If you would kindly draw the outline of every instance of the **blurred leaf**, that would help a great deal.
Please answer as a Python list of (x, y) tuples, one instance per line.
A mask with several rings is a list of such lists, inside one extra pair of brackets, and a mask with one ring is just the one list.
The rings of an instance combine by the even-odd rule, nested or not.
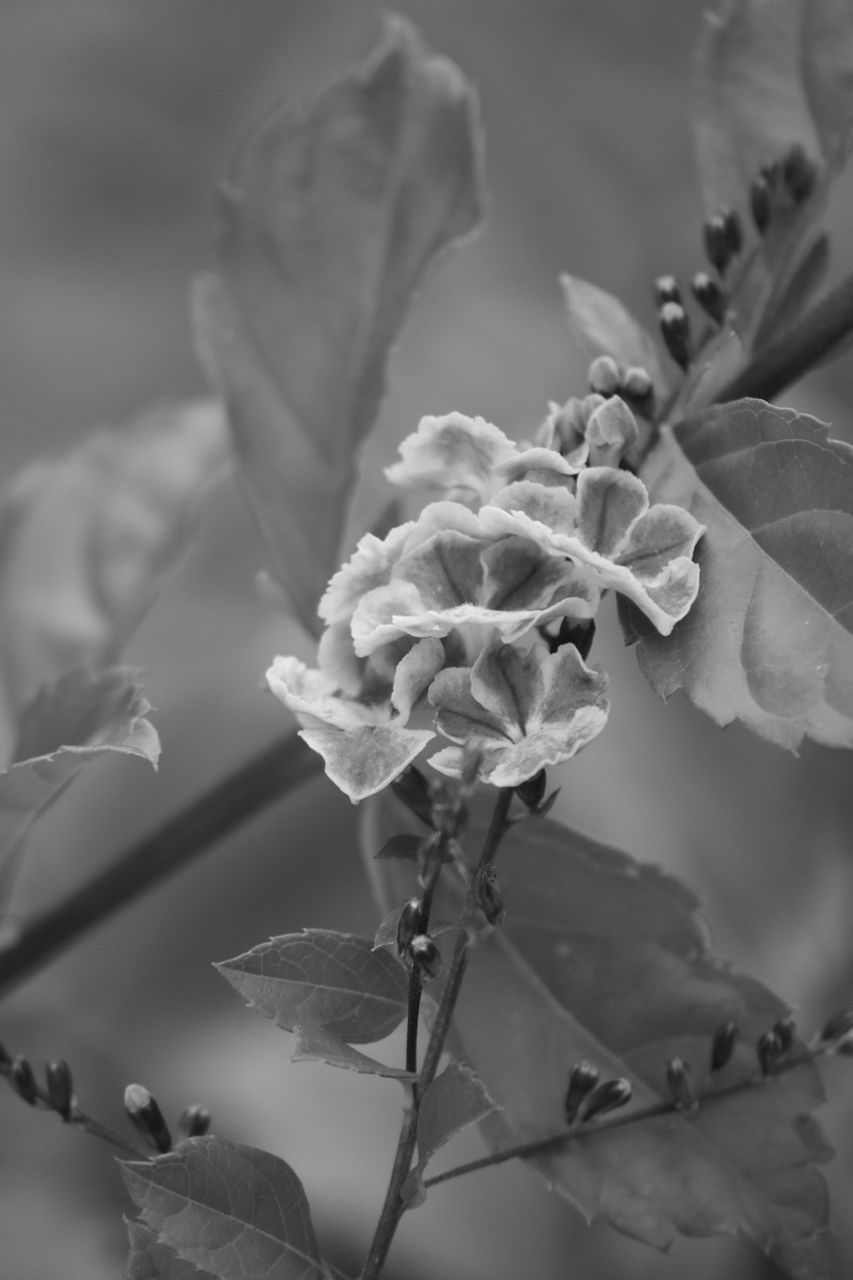
[(251, 1006), (287, 1030), (316, 1028), (324, 1030), (348, 1043), (372, 1043), (391, 1033), (407, 1014), (408, 980), (404, 968), (385, 951), (374, 951), (370, 939), (316, 929), (306, 929), (301, 933), (277, 937), (215, 967), (244, 997)]
[(803, 257), (799, 259), (795, 270), (764, 311), (754, 342), (755, 349), (760, 349), (799, 318), (825, 279), (829, 264), (829, 235), (821, 233)]
[(295, 1026), (294, 1030), (297, 1038), (296, 1046), (290, 1061), (322, 1061), (330, 1065), (364, 1074), (370, 1074), (407, 1081), (415, 1080), (416, 1076), (402, 1069), (389, 1066), (354, 1049), (347, 1043), (324, 1028)]
[(333, 83), (305, 109), (281, 106), (248, 138), (222, 194), (224, 225), (217, 277), (202, 280), (195, 300), (199, 337), (206, 364), (227, 403), (249, 497), (269, 548), (273, 568), (305, 627), (317, 632), (316, 604), (339, 558), (339, 543), (356, 471), (356, 452), (374, 424), (385, 388), (385, 365), (413, 294), (435, 256), (477, 227), (481, 214), (479, 135), (474, 95), (457, 68), (428, 53), (409, 24), (397, 19), (388, 22), (386, 39), (362, 67)]
[(43, 688), (21, 713), (18, 740), (12, 764), (0, 774), (0, 903), (8, 896), (10, 884), (32, 823), (51, 806), (89, 760), (111, 752), (141, 757), (156, 767), (160, 749), (159, 738), (152, 724), (145, 718), (150, 708), (132, 672), (121, 668), (110, 668), (96, 673), (81, 668), (67, 672), (52, 685)]
[[(781, 1002), (757, 982), (730, 971), (710, 954), (694, 898), (673, 878), (546, 819), (512, 828), (498, 854), (507, 925), (480, 938), (471, 953), (454, 1024), (451, 1051), (475, 1070), (499, 1109), (482, 1126), (494, 1150), (562, 1130), (563, 1108), (570, 1067), (583, 1058), (597, 1066), (603, 1079), (625, 1076), (633, 1083), (633, 1108), (667, 1098), (666, 1063), (673, 1056), (691, 1062), (700, 1095), (716, 1088), (708, 1078), (711, 1041), (717, 1026), (731, 1018), (741, 1028), (741, 1045), (721, 1076), (722, 1085), (753, 1078), (758, 1067), (751, 1044), (786, 1011)], [(828, 1210), (824, 1181), (811, 1164), (829, 1154), (809, 1111), (823, 1100), (819, 1077), (812, 1066), (803, 1066), (741, 1092), (706, 1099), (694, 1114), (673, 1113), (578, 1138), (560, 1152), (534, 1158), (531, 1165), (588, 1219), (601, 1215), (622, 1231), (662, 1248), (679, 1232), (692, 1236), (740, 1233), (754, 1241), (792, 1276), (817, 1280), (828, 1275), (824, 1236)], [(369, 859), (368, 866), (383, 907), (410, 892), (411, 872), (403, 863)], [(367, 805), (368, 849), (401, 825), (401, 809), (385, 795)], [(466, 843), (479, 848), (491, 815), (480, 797)], [(449, 892), (458, 912), (463, 891), (457, 882)]]
[(0, 499), (0, 612), (3, 618), (3, 640), (0, 649), (0, 749), (5, 738), (4, 760), (11, 750), (18, 711), (38, 690), (70, 667), (85, 664), (95, 667), (112, 663), (150, 604), (163, 577), (187, 544), (202, 495), (220, 472), (227, 456), (227, 437), (221, 411), (212, 401), (200, 401), (156, 410), (137, 418), (125, 431), (92, 435), (63, 459), (33, 464), (13, 480)]
[(619, 300), (602, 289), (577, 277), (565, 274), (560, 277), (573, 349), (587, 364), (600, 354), (612, 355), (623, 369), (632, 366), (644, 368), (652, 379), (656, 395), (662, 400), (666, 398), (667, 382), (662, 368), (658, 346), (651, 336), (630, 314)]
[(805, 736), (830, 746), (853, 746), (853, 447), (827, 437), (827, 427), (812, 418), (753, 399), (705, 410), (671, 432), (664, 431), (642, 474), (655, 502), (674, 502), (689, 509), (708, 529), (699, 545), (700, 584), (698, 597), (688, 617), (666, 639), (651, 631), (634, 611), (622, 610), (627, 639), (641, 641), (637, 651), (641, 668), (661, 697), (682, 688), (693, 703), (722, 725), (738, 719), (768, 740), (794, 750)]
[(307, 1200), (300, 1180), (283, 1160), (266, 1152), (210, 1136), (185, 1140), (171, 1152), (147, 1162), (120, 1162), (127, 1188), (144, 1221), (162, 1244), (215, 1280), (244, 1280), (262, 1276), (277, 1280), (321, 1280), (322, 1270)]
[(451, 1061), (429, 1086), (422, 1098), (418, 1118), (418, 1171), (422, 1172), (438, 1150), (465, 1128), (482, 1119), (496, 1108), (482, 1082), (471, 1069), (458, 1062)]
[(158, 1243), (156, 1234), (142, 1223), (126, 1221), (131, 1250), (125, 1269), (123, 1280), (214, 1280), (210, 1271), (201, 1271), (192, 1264), (181, 1259), (168, 1247)]

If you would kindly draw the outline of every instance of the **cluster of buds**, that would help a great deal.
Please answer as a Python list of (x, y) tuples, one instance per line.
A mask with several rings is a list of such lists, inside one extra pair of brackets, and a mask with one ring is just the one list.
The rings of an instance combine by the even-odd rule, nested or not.
[(580, 1125), (626, 1105), (632, 1098), (632, 1088), (630, 1082), (621, 1076), (599, 1083), (599, 1070), (584, 1059), (573, 1066), (570, 1072), (564, 1107), (566, 1123), (571, 1126)]
[(623, 370), (611, 355), (601, 355), (591, 362), (588, 372), (588, 382), (591, 395), (607, 398), (618, 397), (625, 401), (633, 411), (646, 418), (651, 418), (654, 411), (654, 390), (652, 380), (647, 370), (639, 366), (631, 366)]
[(750, 209), (755, 228), (761, 236), (766, 235), (779, 215), (803, 204), (814, 191), (818, 175), (817, 165), (807, 154), (801, 144), (795, 144), (779, 159), (762, 167), (750, 186)]
[[(127, 1086), (124, 1095), (124, 1107), (128, 1116), (148, 1145), (161, 1154), (169, 1152), (173, 1145), (172, 1135), (158, 1103), (148, 1089), (136, 1082)], [(211, 1122), (211, 1114), (207, 1109), (197, 1104), (192, 1104), (184, 1109), (176, 1124), (176, 1139), (180, 1141), (187, 1138), (202, 1136), (208, 1132)]]
[(45, 1066), (44, 1073), (45, 1085), (40, 1085), (30, 1061), (22, 1055), (12, 1056), (0, 1044), (0, 1073), (19, 1097), (31, 1106), (38, 1106), (53, 1111), (66, 1123), (72, 1122), (78, 1114), (71, 1072), (67, 1063), (60, 1059), (51, 1060)]

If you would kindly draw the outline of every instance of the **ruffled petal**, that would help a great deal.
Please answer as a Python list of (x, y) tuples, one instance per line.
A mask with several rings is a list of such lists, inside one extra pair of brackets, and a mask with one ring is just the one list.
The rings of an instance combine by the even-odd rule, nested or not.
[(642, 481), (628, 472), (609, 467), (588, 468), (579, 478), (577, 489), (578, 511), (578, 533), (587, 547), (602, 556), (609, 558), (615, 557), (627, 539), (629, 528), (634, 521), (647, 511), (649, 505), (647, 489)]
[(397, 666), (390, 701), (397, 711), (402, 725), (408, 721), (416, 704), (426, 692), (434, 678), (445, 664), (445, 647), (436, 639), (423, 639), (414, 644)]
[(456, 411), (440, 417), (424, 417), (413, 435), (404, 440), (400, 447), (400, 461), (387, 468), (385, 474), (391, 482), (406, 488), (421, 490), (435, 490), (468, 500), (477, 500), (494, 484), (492, 479), (496, 466), (516, 455), (518, 447), (498, 428), (480, 417), (470, 418)]
[(565, 484), (566, 480), (577, 475), (583, 464), (577, 465), (565, 458), (553, 448), (536, 446), (532, 446), (520, 451), (516, 456), (501, 463), (496, 470), (505, 485), (527, 479), (546, 484)]
[(579, 708), (567, 725), (559, 732), (553, 729), (538, 731), (481, 761), (480, 776), (484, 781), (498, 787), (516, 786), (533, 777), (543, 768), (564, 763), (589, 744), (604, 729), (610, 707), (606, 702), (600, 705), (592, 705)]
[(624, 453), (636, 445), (639, 439), (639, 430), (633, 414), (628, 405), (618, 395), (607, 399), (592, 412), (586, 425), (586, 440), (589, 446), (589, 457), (588, 462), (591, 467), (617, 467)]
[(558, 729), (566, 728), (580, 709), (593, 705), (605, 705), (604, 696), (608, 683), (607, 675), (600, 669), (588, 666), (581, 658), (574, 644), (565, 644), (554, 653), (541, 656), (542, 684), (542, 695), (529, 723), (529, 728)]
[(416, 587), (411, 583), (399, 580), (377, 588), (367, 593), (361, 600), (353, 613), (351, 627), (354, 649), (357, 655), (365, 656), (405, 633), (404, 629), (394, 622), (395, 615), (402, 614), (420, 615), (424, 609), (423, 601)]
[[(376, 722), (383, 715), (379, 709), (365, 706), (351, 699), (339, 696), (333, 681), (320, 670), (309, 668), (295, 657), (277, 656), (265, 675), (269, 688), (284, 705), (294, 712), (303, 724), (332, 726), (345, 729)], [(390, 718), (390, 709), (384, 718)]]
[(532, 538), (541, 544), (547, 545), (551, 532), (574, 532), (577, 523), (578, 507), (576, 496), (564, 488), (541, 485), (531, 481), (519, 481), (499, 490), (480, 511), (481, 525), (485, 534), (494, 536), (515, 534)]
[(633, 573), (641, 579), (656, 580), (668, 565), (680, 557), (692, 558), (697, 542), (706, 529), (689, 512), (678, 506), (667, 504), (656, 504), (634, 522), (629, 529), (625, 544), (618, 557), (618, 562), (630, 567)]
[(391, 530), (385, 539), (379, 539), (369, 532), (360, 539), (355, 552), (347, 563), (333, 575), (318, 605), (318, 614), (328, 624), (349, 620), (359, 600), (368, 592), (388, 582), (394, 565), (402, 553), (416, 522), (407, 522)]
[(302, 729), (299, 736), (325, 760), (327, 776), (355, 803), (381, 791), (413, 761), (435, 736), (431, 731), (409, 730), (386, 726), (361, 726), (348, 730), (322, 726)]

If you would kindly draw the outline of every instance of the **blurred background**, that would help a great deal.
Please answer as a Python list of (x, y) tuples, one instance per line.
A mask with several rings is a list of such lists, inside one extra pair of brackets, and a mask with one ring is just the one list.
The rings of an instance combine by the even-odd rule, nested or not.
[[(244, 131), (281, 96), (301, 97), (367, 51), (379, 31), (378, 7), (356, 0), (6, 0), (0, 7), (0, 371), (3, 475), (35, 456), (69, 450), (95, 426), (118, 426), (147, 403), (204, 390), (186, 315), (189, 282), (211, 259), (214, 189)], [(510, 433), (541, 420), (547, 401), (584, 389), (566, 342), (556, 275), (566, 269), (612, 290), (650, 325), (653, 276), (699, 269), (701, 213), (688, 123), (693, 49), (702, 3), (653, 0), (399, 0), (433, 46), (453, 57), (480, 88), (486, 128), (490, 212), (485, 232), (431, 278), (392, 365), (392, 387), (371, 457), (386, 461), (423, 413), (456, 409), (489, 417)], [(37, 1062), (60, 1055), (72, 1062), (83, 1105), (120, 1125), (122, 1088), (132, 1079), (147, 1084), (172, 1118), (190, 1100), (212, 1107), (218, 1133), (278, 1151), (304, 1179), (328, 1256), (356, 1269), (378, 1212), (399, 1121), (397, 1086), (288, 1060), (288, 1036), (246, 1011), (209, 965), (303, 924), (371, 932), (376, 918), (359, 866), (353, 808), (320, 778), (113, 920), (20, 989), (0, 1013), (0, 1040)], [(853, 792), (849, 758), (811, 747), (797, 760), (733, 727), (723, 733), (677, 699), (665, 708), (644, 684), (611, 616), (595, 651), (612, 676), (613, 712), (608, 732), (562, 776), (559, 815), (586, 831), (680, 874), (702, 899), (718, 952), (780, 992), (809, 1033), (835, 1006), (853, 1003)], [(157, 777), (135, 760), (95, 764), (36, 831), (16, 905), (24, 917), (99, 866), (284, 727), (283, 711), (260, 687), (271, 654), (290, 650), (292, 634), (253, 583), (264, 558), (238, 493), (226, 484), (208, 504), (195, 545), (134, 638), (127, 658), (143, 668), (165, 750)], [(520, 1275), (578, 1280), (770, 1279), (775, 1271), (737, 1242), (678, 1242), (665, 1257), (580, 1222), (522, 1168), (508, 1167), (440, 1188), (403, 1225), (388, 1274), (415, 1280), (511, 1280)], [(0, 1097), (0, 1280), (115, 1280), (126, 1254), (122, 1212), (130, 1212), (109, 1149), (31, 1111), (5, 1090)], [(842, 1062), (828, 1076), (835, 1102), (821, 1115), (840, 1153), (831, 1169), (840, 1274), (853, 1274), (853, 1077)], [(853, 363), (843, 358), (788, 396), (853, 440)], [(853, 263), (853, 186), (842, 182), (833, 212), (838, 272)], [(454, 1162), (480, 1150), (473, 1135), (454, 1149)]]

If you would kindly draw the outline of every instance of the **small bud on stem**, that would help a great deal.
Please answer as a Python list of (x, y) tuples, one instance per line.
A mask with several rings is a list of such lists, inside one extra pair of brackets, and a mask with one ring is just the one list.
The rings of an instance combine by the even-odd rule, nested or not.
[(192, 1104), (185, 1108), (178, 1120), (176, 1128), (176, 1135), (179, 1140), (187, 1138), (204, 1136), (209, 1130), (212, 1118), (209, 1110), (198, 1104)]
[(618, 394), (621, 386), (622, 376), (619, 366), (613, 357), (606, 355), (602, 355), (594, 359), (589, 368), (588, 375), (589, 388), (592, 392), (607, 397)]
[(761, 1035), (756, 1046), (758, 1058), (762, 1073), (766, 1076), (773, 1073), (784, 1053), (781, 1039), (775, 1030), (771, 1029)]
[(690, 1066), (677, 1056), (668, 1061), (666, 1070), (667, 1082), (673, 1101), (678, 1109), (687, 1111), (695, 1109), (698, 1104), (692, 1082), (692, 1074)]
[(474, 896), (478, 907), (482, 912), (489, 924), (497, 926), (503, 923), (506, 912), (495, 869), (493, 865), (489, 864), (480, 869), (477, 875), (474, 888)]
[(665, 274), (656, 278), (653, 287), (655, 300), (659, 308), (669, 301), (682, 305), (682, 297), (680, 287), (675, 276), (670, 274)]
[(29, 1061), (24, 1056), (17, 1056), (11, 1061), (10, 1074), (10, 1081), (16, 1093), (26, 1102), (30, 1105), (35, 1105), (38, 1099), (38, 1088), (32, 1067)]
[(49, 1100), (52, 1107), (66, 1123), (70, 1119), (74, 1104), (72, 1075), (68, 1064), (63, 1060), (52, 1060), (46, 1064), (45, 1071), (46, 1087)]
[(421, 934), (414, 937), (409, 945), (408, 953), (414, 965), (418, 969), (423, 980), (428, 981), (437, 977), (441, 971), (441, 956), (438, 948), (429, 936), (425, 934)]
[(592, 1091), (581, 1106), (579, 1118), (583, 1123), (594, 1117), (622, 1107), (631, 1101), (632, 1093), (632, 1086), (626, 1078), (616, 1078), (604, 1082)]
[(680, 304), (673, 302), (665, 302), (661, 308), (659, 314), (659, 322), (662, 336), (670, 354), (683, 370), (687, 369), (690, 363), (690, 337), (689, 322), (686, 311)]
[(719, 1026), (713, 1036), (711, 1051), (711, 1060), (710, 1064), (712, 1073), (718, 1072), (724, 1068), (731, 1059), (734, 1048), (739, 1032), (737, 1025), (732, 1021), (727, 1021)]
[(413, 939), (424, 932), (425, 926), (425, 916), (423, 902), (420, 898), (414, 897), (405, 902), (401, 910), (397, 928), (396, 942), (398, 953), (402, 956), (408, 953)]
[(131, 1120), (146, 1139), (162, 1154), (172, 1149), (172, 1139), (167, 1125), (157, 1102), (148, 1090), (143, 1085), (132, 1083), (125, 1089), (124, 1100), (125, 1110)]
[(722, 289), (715, 279), (707, 272), (699, 272), (694, 275), (691, 282), (691, 287), (696, 300), (710, 318), (717, 324), (721, 324), (725, 318), (726, 306), (726, 300)]
[(589, 1095), (597, 1086), (599, 1079), (599, 1072), (593, 1065), (583, 1059), (574, 1065), (571, 1069), (564, 1107), (566, 1122), (571, 1125), (578, 1117), (582, 1106)]

